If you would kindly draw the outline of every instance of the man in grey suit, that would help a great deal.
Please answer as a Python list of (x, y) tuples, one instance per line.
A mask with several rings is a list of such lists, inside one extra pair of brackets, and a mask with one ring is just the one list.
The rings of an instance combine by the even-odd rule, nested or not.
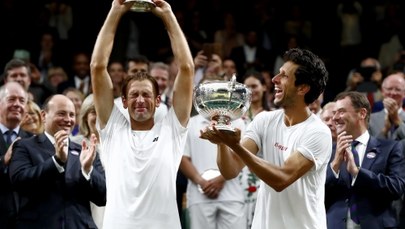
[(384, 98), (383, 101), (384, 109), (378, 112), (372, 113), (370, 117), (369, 130), (370, 134), (378, 138), (388, 139), (399, 140), (405, 139), (405, 113), (403, 109), (403, 100), (405, 97), (405, 81), (403, 72), (399, 72), (387, 76), (384, 80), (382, 84), (382, 93)]
[(12, 152), (12, 142), (21, 138), (26, 138), (32, 136), (32, 134), (24, 131), (20, 128), (20, 124), (25, 112), (25, 107), (28, 99), (27, 94), (23, 87), (18, 82), (8, 82), (0, 88), (0, 188), (0, 228), (6, 228), (4, 229), (14, 228), (14, 225), (16, 217), (16, 211), (18, 203), (18, 199), (14, 193), (9, 179), (8, 168)]

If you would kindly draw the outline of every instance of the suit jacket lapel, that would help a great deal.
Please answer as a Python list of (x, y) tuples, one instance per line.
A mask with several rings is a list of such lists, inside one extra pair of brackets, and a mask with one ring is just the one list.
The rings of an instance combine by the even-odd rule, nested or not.
[(54, 146), (44, 133), (39, 135), (38, 136), (38, 143), (43, 146), (41, 148), (45, 150), (45, 152), (51, 156), (53, 156), (55, 153), (55, 148)]
[(0, 130), (0, 155), (4, 155), (6, 153), (7, 149), (7, 145), (4, 139), (3, 134)]
[(28, 132), (24, 131), (21, 127), (19, 130), (19, 133), (16, 135), (22, 138), (27, 138), (32, 136), (34, 135), (30, 132)]
[(66, 170), (70, 170), (71, 168), (75, 166), (75, 164), (80, 162), (80, 158), (79, 157), (81, 149), (79, 146), (74, 143), (69, 139), (69, 144), (68, 155), (66, 167)]
[(366, 169), (370, 169), (370, 168), (380, 154), (379, 143), (375, 137), (370, 136), (370, 139), (367, 145), (366, 151), (364, 155), (363, 160), (361, 167)]

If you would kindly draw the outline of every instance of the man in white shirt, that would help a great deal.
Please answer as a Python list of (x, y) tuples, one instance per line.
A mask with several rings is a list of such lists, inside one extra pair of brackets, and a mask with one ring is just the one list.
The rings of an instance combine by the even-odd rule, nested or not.
[[(279, 229), (302, 228), (309, 228), (326, 229), (326, 214), (324, 206), (324, 183), (327, 165), (332, 149), (332, 140), (329, 128), (314, 114), (309, 110), (308, 105), (317, 99), (325, 88), (328, 77), (328, 73), (321, 59), (307, 49), (289, 49), (284, 56), (286, 61), (280, 69), (280, 73), (272, 78), (275, 87), (274, 104), (281, 108), (274, 111), (258, 113), (249, 125), (242, 139), (239, 131), (235, 134), (228, 134), (215, 128), (214, 123), (212, 128), (207, 128), (202, 132), (201, 137), (219, 145), (217, 163), (222, 174), (227, 180), (236, 177), (245, 165), (261, 179), (252, 226), (253, 229), (266, 229), (270, 227)], [(263, 158), (256, 156), (259, 151), (263, 152)]]
[(107, 70), (108, 58), (111, 54), (116, 30), (122, 16), (130, 9), (134, 2), (124, 4), (122, 0), (114, 0), (96, 41), (91, 62), (91, 73), (93, 86), (94, 102), (97, 115), (98, 128), (100, 133), (102, 153), (104, 154), (107, 185), (108, 192), (103, 225), (104, 229), (118, 228), (123, 229), (143, 228), (154, 229), (168, 228), (175, 229), (181, 228), (176, 201), (176, 177), (187, 135), (187, 125), (190, 117), (192, 102), (194, 66), (190, 50), (184, 35), (169, 4), (162, 0), (152, 0), (155, 5), (150, 11), (162, 20), (170, 37), (172, 50), (178, 64), (179, 70), (174, 86), (173, 99), (173, 105), (166, 116), (160, 121), (154, 120), (154, 114), (161, 101), (157, 82), (152, 76), (145, 72), (141, 72), (130, 75), (125, 79), (123, 86), (122, 101), (129, 114), (129, 121), (114, 103), (112, 83)]

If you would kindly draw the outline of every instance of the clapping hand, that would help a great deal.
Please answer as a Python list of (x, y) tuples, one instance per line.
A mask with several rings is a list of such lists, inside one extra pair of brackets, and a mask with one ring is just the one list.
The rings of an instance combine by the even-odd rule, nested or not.
[(90, 143), (87, 143), (84, 139), (82, 142), (82, 150), (80, 156), (80, 161), (83, 171), (87, 174), (90, 172), (91, 168), (96, 156), (96, 151), (97, 137), (93, 133), (90, 137)]

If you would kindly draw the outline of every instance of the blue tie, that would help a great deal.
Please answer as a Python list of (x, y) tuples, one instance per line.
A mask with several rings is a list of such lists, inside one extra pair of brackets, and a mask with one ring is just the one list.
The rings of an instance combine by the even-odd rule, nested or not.
[(8, 130), (4, 133), (6, 136), (6, 142), (8, 148), (11, 144), (12, 142), (12, 140), (13, 130)]
[(351, 145), (351, 148), (355, 162), (357, 167), (359, 167), (359, 159), (358, 150), (357, 152), (356, 147), (360, 142), (358, 141), (353, 141)]
[[(358, 213), (357, 205), (353, 200), (354, 194), (352, 194), (352, 199), (350, 207), (350, 214), (352, 221), (359, 225), (360, 221), (359, 223)], [(359, 157), (358, 152), (355, 147), (361, 142), (358, 141), (353, 141), (351, 147), (354, 159), (357, 166), (358, 168), (359, 166)]]

